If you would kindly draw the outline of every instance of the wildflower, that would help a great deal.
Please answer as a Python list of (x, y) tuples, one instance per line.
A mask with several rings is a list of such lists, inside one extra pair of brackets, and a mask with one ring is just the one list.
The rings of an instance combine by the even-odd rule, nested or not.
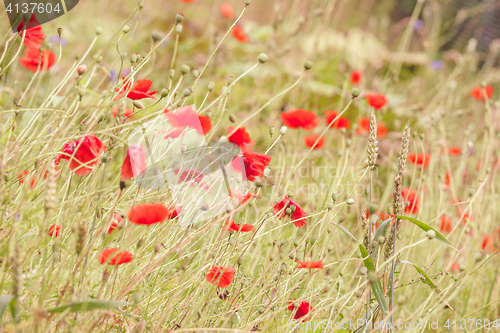
[(205, 277), (207, 281), (221, 288), (226, 288), (233, 282), (235, 270), (236, 269), (222, 266), (213, 266), (208, 272)]
[(315, 268), (319, 269), (323, 269), (323, 263), (320, 259), (320, 261), (310, 261), (304, 262), (297, 260), (296, 261), (298, 264), (298, 269), (315, 269)]
[(473, 219), (472, 215), (465, 211), (461, 209), (457, 209), (457, 216), (462, 220), (460, 221), (464, 224), (466, 224), (470, 221), (468, 220), (472, 221)]
[(107, 233), (110, 234), (115, 230), (120, 222), (121, 222), (122, 218), (121, 214), (117, 212), (115, 212), (109, 228), (108, 229)]
[(130, 209), (128, 213), (128, 219), (133, 223), (143, 225), (148, 225), (156, 223), (162, 222), (172, 215), (172, 211), (161, 203), (149, 204), (146, 203), (135, 206)]
[(409, 188), (403, 188), (401, 191), (401, 196), (404, 200), (406, 202), (405, 209), (405, 213), (411, 213), (415, 214), (418, 213), (419, 198), (417, 195), (417, 191)]
[(449, 186), (451, 183), (451, 177), (450, 173), (447, 172), (445, 175), (445, 185)]
[(99, 156), (107, 149), (107, 146), (103, 144), (101, 140), (94, 135), (90, 134), (75, 141), (71, 141), (65, 144), (61, 154), (56, 157), (55, 164), (58, 165), (61, 159), (70, 160), (70, 168), (77, 176), (81, 176), (89, 174), (93, 171), (93, 167), (97, 164)]
[(132, 144), (127, 150), (127, 154), (124, 160), (122, 165), (121, 176), (122, 181), (128, 179), (136, 177), (145, 171), (147, 167), (146, 158), (145, 152), (143, 147), (139, 144)]
[(228, 195), (238, 200), (238, 204), (240, 205), (246, 202), (253, 197), (254, 197), (258, 196), (254, 193), (247, 193), (246, 195), (242, 192), (238, 190), (231, 190), (230, 194)]
[[(299, 300), (299, 301), (294, 300), (289, 302), (288, 310), (293, 311), (296, 309), (294, 316), (294, 319), (297, 320), (302, 319), (303, 322), (309, 320), (308, 318), (303, 318), (306, 317), (312, 310), (312, 309), (310, 305), (307, 301), (303, 300)], [(296, 306), (296, 304), (297, 303), (300, 305)]]
[(128, 263), (132, 261), (133, 257), (132, 253), (131, 253), (127, 251), (121, 251), (115, 248), (110, 248), (112, 249), (105, 249), (100, 252), (99, 256), (99, 260), (100, 264), (102, 264), (106, 263), (109, 265), (113, 265), (117, 266), (123, 264)]
[(445, 233), (450, 233), (452, 230), (453, 229), (451, 217), (447, 215), (444, 215), (442, 216), (441, 217), (440, 232)]
[(38, 70), (42, 71), (43, 70), (47, 70), (52, 67), (55, 63), (56, 57), (53, 51), (49, 50), (41, 50), (33, 48), (34, 49), (28, 49), (24, 58), (18, 59), (22, 66), (33, 72), (37, 72)]
[(428, 154), (417, 154), (413, 153), (408, 156), (408, 161), (413, 164), (416, 165), (420, 165), (425, 169), (428, 165), (430, 162), (430, 155)]
[[(36, 18), (36, 14), (32, 14), (30, 19), (25, 27), (25, 22), (23, 18), (17, 27), (17, 32), (21, 32), (24, 27), (26, 32), (24, 38), (24, 44), (30, 49), (39, 49), (41, 46), (45, 38), (45, 35), (41, 26), (39, 22)], [(22, 33), (21, 36), (22, 38)]]
[(448, 148), (443, 148), (442, 151), (443, 154), (455, 156), (461, 155), (462, 151), (461, 147), (452, 147)]
[(485, 101), (485, 98), (490, 99), (493, 94), (494, 90), (493, 86), (487, 86), (483, 87), (479, 86), (472, 88), (470, 92), (470, 96), (475, 99), (481, 101)]
[[(126, 120), (133, 114), (133, 110), (126, 108), (123, 117), (124, 115), (124, 120)], [(118, 111), (118, 107), (114, 107), (112, 110), (113, 117), (116, 118)], [(135, 114), (131, 117), (134, 119), (136, 119), (136, 115)]]
[(24, 184), (24, 180), (25, 176), (30, 172), (28, 170), (24, 170), (23, 172), (22, 170), (18, 176), (19, 182), (20, 184)]
[(153, 95), (159, 91), (148, 91), (152, 84), (152, 81), (144, 79), (136, 81), (132, 89), (131, 89), (131, 83), (130, 79), (126, 79), (125, 77), (122, 77), (123, 84), (124, 86), (122, 90), (117, 89), (115, 90), (120, 94), (113, 99), (116, 100), (122, 98), (127, 94), (126, 97), (134, 100), (138, 100), (146, 98), (157, 99)]
[(233, 12), (232, 6), (228, 3), (223, 3), (219, 8), (219, 10), (222, 16), (228, 19), (232, 18), (234, 13)]
[(187, 3), (192, 3), (196, 1), (197, 0), (181, 0), (182, 2)]
[(366, 97), (368, 104), (372, 107), (376, 109), (382, 109), (389, 101), (386, 97), (386, 96), (382, 94), (378, 94), (371, 92), (366, 92)]
[(281, 220), (284, 216), (289, 215), (291, 219), (295, 226), (299, 228), (303, 227), (306, 223), (307, 215), (303, 209), (296, 201), (286, 195), (285, 198), (278, 203), (274, 205), (274, 212)]
[(335, 122), (330, 126), (333, 128), (340, 129), (342, 128), (349, 129), (350, 125), (350, 121), (345, 117), (341, 116), (336, 120), (334, 119), (338, 116), (338, 112), (334, 111), (326, 111), (325, 117), (326, 121), (326, 124), (329, 125), (335, 120)]
[(246, 180), (255, 181), (255, 178), (263, 176), (264, 171), (267, 167), (271, 161), (271, 157), (264, 154), (253, 152), (244, 152), (243, 156), (238, 156), (233, 159), (231, 163), (231, 168), (236, 172), (243, 173), (243, 169), (245, 172), (243, 175)]
[(180, 184), (184, 182), (189, 182), (193, 181), (195, 183), (199, 184), (203, 181), (204, 175), (199, 171), (195, 169), (181, 169), (181, 167), (180, 167), (173, 171), (175, 175), (179, 175), (178, 180), (178, 184)]
[(57, 224), (54, 224), (50, 226), (48, 230), (48, 235), (54, 238), (58, 237), (59, 234), (61, 229), (61, 226)]
[(284, 125), (290, 128), (296, 129), (300, 127), (306, 130), (312, 130), (317, 127), (320, 123), (320, 121), (314, 113), (310, 111), (301, 109), (291, 110), (281, 113), (281, 117)]
[(226, 222), (227, 226), (221, 226), (221, 228), (228, 231), (232, 231), (249, 232), (255, 229), (253, 225), (245, 224), (241, 225), (237, 224), (232, 220), (229, 220), (229, 218)]
[(359, 70), (353, 70), (350, 74), (350, 80), (352, 85), (359, 85), (361, 82), (363, 78), (363, 73), (362, 71), (358, 69)]
[[(310, 136), (305, 136), (304, 140), (306, 145), (310, 148), (317, 149), (321, 148), (324, 144), (325, 143), (325, 139), (324, 137), (320, 137), (320, 135), (308, 135)], [(319, 137), (319, 142), (318, 140)], [(317, 143), (315, 142), (318, 141)]]
[(242, 43), (247, 43), (248, 41), (248, 37), (243, 28), (239, 26), (235, 26), (232, 30), (232, 36), (238, 41)]
[(244, 127), (240, 127), (235, 130), (235, 128), (233, 127), (228, 127), (227, 132), (228, 137), (228, 141), (237, 145), (244, 151), (250, 151), (249, 147), (255, 145), (255, 141), (252, 141), (249, 134), (246, 132), (246, 128)]
[[(364, 117), (363, 117), (359, 119), (358, 123), (357, 134), (368, 133), (369, 133), (370, 127), (370, 118)], [(381, 139), (385, 137), (388, 131), (386, 127), (384, 126), (379, 122), (377, 122), (377, 136), (380, 140)]]
[(492, 252), (496, 251), (495, 250), (493, 238), (489, 235), (485, 235), (483, 236), (482, 249), (483, 251)]
[(210, 118), (206, 116), (200, 115), (194, 110), (192, 106), (186, 106), (177, 109), (174, 113), (166, 109), (164, 110), (165, 114), (168, 119), (170, 124), (176, 129), (174, 133), (179, 133), (179, 130), (182, 130), (188, 127), (195, 129), (199, 135), (204, 135), (208, 133), (211, 129), (212, 125)]

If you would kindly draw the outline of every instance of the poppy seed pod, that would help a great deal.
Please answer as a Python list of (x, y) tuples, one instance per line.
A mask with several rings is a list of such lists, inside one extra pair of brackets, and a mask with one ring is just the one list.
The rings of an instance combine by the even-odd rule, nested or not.
[(368, 207), (369, 212), (370, 214), (374, 214), (377, 210), (378, 209), (377, 205), (373, 204), (370, 204)]
[(169, 76), (171, 79), (174, 78), (175, 74), (175, 70), (174, 69), (170, 69), (169, 72)]
[(271, 171), (269, 168), (265, 168), (263, 174), (264, 177), (268, 177)]
[(459, 267), (459, 270), (462, 272), (466, 270), (466, 266), (463, 264), (462, 263)]
[(430, 239), (434, 239), (436, 237), (436, 233), (435, 231), (431, 229), (432, 230), (428, 230), (426, 233), (428, 238)]
[(190, 69), (190, 67), (186, 65), (182, 65), (181, 68), (181, 73), (185, 75), (185, 74), (189, 73)]
[(326, 206), (328, 210), (332, 210), (334, 207), (334, 203), (332, 202), (328, 202)]
[(183, 92), (183, 97), (187, 97), (191, 95), (192, 94), (192, 90), (190, 88), (186, 88)]
[(268, 57), (265, 53), (261, 53), (258, 57), (258, 61), (261, 63), (266, 63), (268, 61)]
[(165, 88), (163, 89), (162, 89), (161, 93), (161, 97), (164, 98), (166, 98), (168, 96), (169, 92), (169, 90)]
[(144, 110), (144, 105), (139, 101), (138, 100), (134, 100), (133, 103), (133, 105), (137, 108), (142, 110), (143, 108)]
[(82, 87), (78, 89), (78, 95), (81, 97), (83, 97), (85, 94), (86, 93), (85, 88), (82, 88)]
[(153, 31), (151, 34), (151, 38), (152, 38), (154, 42), (157, 42), (163, 38), (162, 34), (161, 33), (157, 31)]
[(271, 126), (269, 128), (269, 133), (271, 137), (274, 135), (274, 128), (275, 127)]
[(208, 84), (208, 90), (211, 91), (215, 88), (215, 83), (212, 81), (211, 80)]
[(178, 34), (182, 33), (183, 29), (183, 25), (179, 24), (175, 27), (175, 30), (177, 34)]
[(130, 27), (127, 25), (126, 25), (122, 28), (122, 32), (125, 34), (129, 32), (130, 32)]
[(379, 279), (379, 278), (376, 272), (374, 271), (370, 271), (368, 274), (368, 280), (371, 284), (376, 283)]
[(103, 57), (100, 55), (96, 56), (95, 59), (96, 63), (100, 64), (98, 63), (102, 62), (103, 58)]
[(359, 88), (354, 88), (351, 90), (351, 94), (353, 98), (358, 97), (360, 94), (361, 93)]
[(312, 62), (308, 60), (308, 62), (307, 60), (304, 64), (304, 68), (307, 70), (310, 70), (313, 66), (313, 62)]
[(227, 84), (228, 86), (232, 84), (234, 82), (234, 78), (233, 76), (229, 76), (228, 81), (227, 79)]
[(77, 70), (79, 76), (80, 74), (80, 76), (86, 73), (87, 69), (86, 65), (80, 65)]
[(197, 78), (199, 75), (199, 71), (197, 70), (193, 70), (192, 73), (195, 78)]
[(251, 0), (245, 0), (245, 6), (249, 6), (251, 4)]
[(283, 135), (285, 135), (287, 131), (287, 127), (286, 126), (282, 126), (280, 130), (280, 134)]
[(361, 273), (359, 274), (366, 275), (368, 273), (368, 269), (364, 266), (362, 267), (361, 267), (359, 272)]
[(349, 198), (346, 203), (349, 205), (353, 205), (355, 202), (353, 198)]
[(236, 119), (234, 115), (232, 114), (229, 115), (229, 120), (233, 123), (235, 123)]
[(63, 29), (62, 28), (58, 28), (57, 31), (59, 36), (59, 38), (62, 34)]
[(178, 24), (183, 21), (184, 17), (184, 16), (182, 13), (178, 13), (175, 18), (176, 24)]
[(98, 26), (99, 27), (96, 27), (95, 31), (96, 35), (100, 35), (103, 31), (102, 27)]
[(133, 53), (130, 56), (130, 61), (132, 64), (136, 63), (138, 59), (137, 54)]

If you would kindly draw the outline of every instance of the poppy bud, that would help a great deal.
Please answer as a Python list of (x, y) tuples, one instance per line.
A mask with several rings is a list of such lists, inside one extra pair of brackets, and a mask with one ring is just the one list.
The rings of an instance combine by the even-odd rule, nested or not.
[(62, 28), (58, 28), (57, 30), (59, 37), (61, 37), (63, 29)]
[(183, 21), (184, 17), (184, 16), (182, 13), (178, 13), (175, 18), (176, 24), (178, 24)]
[(430, 239), (434, 239), (436, 237), (436, 233), (435, 231), (431, 229), (432, 230), (428, 230), (426, 233), (428, 238)]
[(312, 62), (308, 60), (308, 62), (307, 60), (304, 64), (304, 68), (307, 70), (310, 70), (313, 66), (313, 62)]
[(136, 63), (138, 59), (137, 58), (137, 54), (133, 53), (130, 55), (130, 61), (132, 64)]
[(183, 97), (188, 97), (192, 94), (192, 90), (190, 88), (186, 88), (183, 92)]
[(185, 75), (185, 74), (189, 73), (190, 69), (190, 67), (186, 65), (182, 65), (181, 68), (181, 73)]
[(285, 135), (287, 131), (287, 127), (286, 126), (282, 126), (280, 130), (280, 134), (283, 135)]
[(230, 85), (234, 82), (234, 78), (233, 76), (229, 76), (227, 82), (228, 87)]
[(289, 190), (287, 193), (288, 198), (289, 197), (292, 197), (294, 195), (293, 191)]
[(398, 299), (398, 301), (397, 301), (399, 305), (403, 305), (407, 300), (407, 296), (405, 295), (401, 295)]
[(178, 34), (182, 33), (183, 27), (184, 26), (180, 24), (176, 26), (175, 29), (176, 33)]
[(100, 35), (103, 31), (102, 27), (98, 26), (99, 27), (96, 27), (95, 31), (96, 35)]
[(208, 90), (211, 91), (214, 89), (215, 85), (216, 84), (212, 81), (211, 80), (208, 84)]
[(370, 204), (368, 207), (369, 212), (370, 214), (374, 214), (377, 210), (378, 209), (377, 205), (373, 204)]
[(255, 186), (258, 188), (262, 187), (264, 184), (258, 179), (256, 180), (255, 181)]
[(212, 116), (212, 112), (209, 110), (208, 109), (205, 113), (205, 115), (209, 118), (213, 117)]
[(338, 223), (342, 223), (346, 220), (346, 216), (344, 215), (342, 215), (338, 217)]
[(351, 94), (353, 97), (354, 98), (359, 96), (360, 94), (360, 89), (356, 87), (351, 90)]
[(170, 79), (174, 78), (175, 74), (175, 70), (174, 69), (170, 69), (169, 72), (169, 77)]
[(416, 137), (418, 133), (415, 131), (413, 132), (412, 133), (412, 137), (416, 138), (414, 137)]
[(475, 255), (474, 260), (476, 262), (478, 262), (482, 260), (483, 258), (483, 254), (481, 252), (477, 252)]
[(296, 206), (294, 205), (290, 205), (290, 208), (292, 213), (296, 211)]
[(161, 93), (161, 97), (164, 98), (166, 98), (168, 96), (169, 92), (169, 90), (165, 88), (163, 89), (162, 89)]
[(104, 154), (100, 156), (100, 159), (101, 163), (106, 163), (108, 161), (108, 157)]
[(377, 242), (377, 243), (382, 244), (385, 242), (385, 237), (381, 235), (381, 236), (378, 237)]
[(466, 270), (466, 266), (463, 264), (462, 263), (459, 267), (459, 270), (462, 272)]
[(82, 87), (78, 89), (78, 94), (81, 98), (82, 97), (84, 96), (86, 91), (85, 92), (85, 88), (82, 88)]
[(271, 137), (274, 135), (274, 128), (275, 127), (271, 126), (269, 128), (269, 133)]
[(99, 64), (101, 61), (102, 63), (103, 57), (99, 55), (95, 57), (96, 64), (97, 62)]
[(379, 279), (377, 273), (374, 271), (370, 271), (368, 274), (368, 280), (371, 284), (376, 283)]
[(197, 78), (199, 75), (199, 71), (197, 70), (193, 70), (192, 73), (195, 78)]
[(163, 37), (161, 33), (157, 31), (153, 31), (151, 35), (151, 39), (152, 38), (154, 42), (156, 42), (162, 39)]
[(127, 25), (126, 25), (122, 28), (122, 32), (125, 34), (129, 32), (130, 32), (130, 27)]
[(419, 137), (422, 141), (424, 138), (425, 137), (423, 133), (422, 132), (419, 136)]
[(328, 202), (326, 206), (328, 210), (332, 210), (334, 207), (334, 206), (333, 202)]
[(379, 217), (376, 215), (371, 215), (370, 218), (370, 222), (373, 226), (374, 225), (378, 222)]
[(138, 100), (134, 100), (133, 103), (133, 105), (137, 108), (142, 110), (143, 108), (144, 110), (144, 105), (139, 101)]
[(367, 267), (363, 266), (360, 268), (360, 274), (365, 275), (369, 272), (368, 271)]
[(258, 61), (261, 63), (266, 63), (268, 61), (268, 57), (265, 53), (261, 53), (258, 57)]
[(80, 65), (77, 70), (79, 76), (80, 74), (80, 76), (86, 73), (87, 69), (86, 65)]
[(349, 198), (346, 203), (349, 205), (353, 205), (355, 202), (353, 198)]
[(263, 174), (264, 177), (268, 177), (271, 171), (269, 168), (265, 168)]
[(251, 4), (251, 0), (245, 0), (245, 6), (249, 6)]
[(225, 95), (228, 89), (227, 86), (223, 86), (225, 87), (222, 87), (221, 91), (221, 95)]
[(348, 139), (345, 141), (346, 147), (350, 147), (352, 144), (352, 140), (350, 139)]
[(288, 215), (292, 213), (292, 210), (289, 208), (288, 207), (285, 211), (287, 215), (288, 213)]
[(338, 200), (337, 199), (338, 195), (335, 193), (334, 192), (331, 196), (332, 199), (334, 203)]

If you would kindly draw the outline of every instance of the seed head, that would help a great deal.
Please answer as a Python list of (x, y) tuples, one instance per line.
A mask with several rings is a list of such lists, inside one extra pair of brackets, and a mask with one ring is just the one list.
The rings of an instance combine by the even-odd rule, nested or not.
[(127, 25), (126, 25), (122, 28), (122, 32), (125, 34), (128, 34), (126, 33), (130, 32), (130, 27)]
[(151, 37), (152, 38), (154, 42), (156, 42), (160, 41), (163, 37), (163, 35), (159, 32), (155, 30), (155, 31), (152, 32)]
[(175, 70), (174, 69), (170, 69), (169, 72), (169, 77), (170, 79), (174, 78), (175, 74)]
[(178, 24), (183, 21), (184, 17), (184, 16), (182, 13), (178, 13), (175, 18), (176, 24)]
[(192, 94), (192, 90), (190, 88), (186, 88), (183, 92), (183, 97), (187, 97), (191, 95)]
[(102, 27), (98, 26), (99, 27), (96, 27), (95, 31), (96, 35), (98, 35), (102, 34), (103, 30)]
[(182, 65), (181, 68), (181, 73), (184, 75), (188, 73), (189, 73), (190, 69), (190, 67), (186, 65)]
[(137, 108), (142, 110), (143, 108), (144, 110), (144, 105), (139, 101), (138, 100), (134, 100), (133, 103), (133, 105)]
[(265, 53), (261, 53), (258, 57), (258, 61), (261, 63), (266, 63), (268, 61), (268, 57)]
[(176, 33), (178, 34), (182, 33), (183, 29), (183, 25), (182, 24), (178, 24), (175, 28)]
[(306, 70), (310, 70), (313, 66), (313, 62), (312, 62), (308, 60), (304, 63), (304, 67)]
[(208, 88), (209, 92), (213, 90), (215, 87), (215, 82), (211, 81), (208, 83)]
[(287, 131), (287, 127), (286, 126), (282, 126), (280, 130), (280, 134), (283, 135), (285, 135)]
[(355, 98), (359, 96), (361, 92), (359, 88), (356, 87), (352, 89), (351, 92), (352, 97)]

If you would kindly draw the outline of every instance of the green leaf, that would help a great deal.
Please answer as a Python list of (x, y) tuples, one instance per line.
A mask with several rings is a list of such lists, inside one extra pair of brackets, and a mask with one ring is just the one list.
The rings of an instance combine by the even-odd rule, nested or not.
[(377, 241), (380, 236), (384, 236), (385, 238), (388, 228), (389, 224), (392, 219), (392, 218), (389, 219), (380, 224), (376, 231), (373, 240), (376, 241), (372, 243), (372, 253), (373, 258), (376, 258), (376, 256), (378, 252), (378, 247), (379, 245)]
[(9, 305), (13, 299), (15, 297), (12, 295), (1, 295), (0, 298), (0, 320), (5, 310)]
[[(385, 295), (381, 283), (378, 278), (374, 283), (371, 283), (371, 287), (375, 297), (379, 305), (383, 315), (384, 317), (389, 309), (386, 302)], [(359, 247), (362, 257), (366, 259), (364, 259), (364, 263), (369, 273), (371, 271), (375, 271), (376, 269), (372, 259), (368, 252), (361, 243)]]
[(447, 238), (437, 231), (437, 230), (422, 222), (413, 218), (405, 216), (398, 216), (397, 218), (411, 222), (426, 232), (430, 230), (434, 230), (436, 234), (436, 239), (437, 239), (442, 242), (448, 246), (453, 248), (454, 249), (458, 252), (460, 252), (451, 242), (447, 240)]
[(105, 300), (93, 299), (95, 300), (90, 300), (75, 302), (73, 302), (53, 308), (48, 310), (49, 313), (60, 313), (65, 311), (69, 309), (69, 312), (81, 312), (93, 310), (108, 309), (116, 309), (119, 307), (129, 305), (129, 303), (123, 301), (109, 300)]

